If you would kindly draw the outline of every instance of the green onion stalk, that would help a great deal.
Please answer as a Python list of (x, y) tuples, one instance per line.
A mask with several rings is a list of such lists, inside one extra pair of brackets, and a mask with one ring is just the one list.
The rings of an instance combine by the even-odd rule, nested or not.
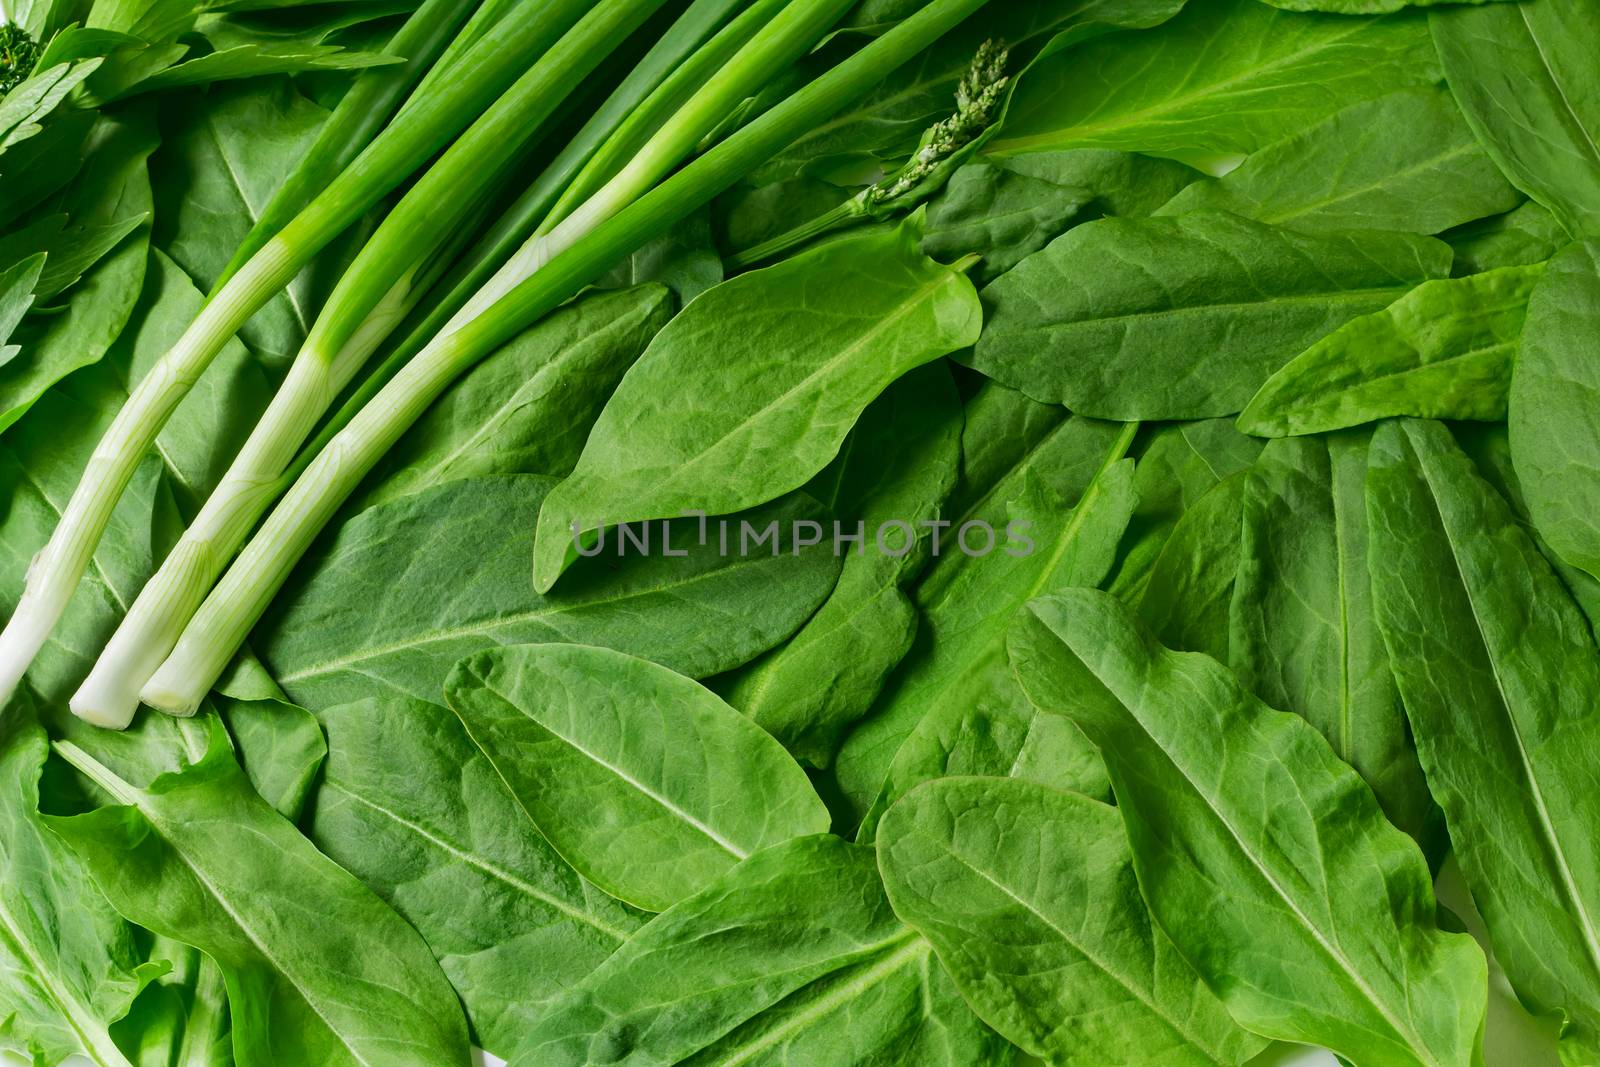
[(190, 622), (174, 650), (141, 693), (145, 702), (173, 713), (192, 713), (211, 689), (314, 538), (387, 451), (458, 376), (534, 322), (566, 302), (613, 265), (706, 204), (799, 137), (869, 92), (888, 72), (903, 65), (988, 2), (984, 0), (934, 0), (601, 223), (580, 240), (567, 247), (477, 315), (442, 331), (327, 443), (284, 496)]
[(333, 402), (427, 289), (418, 279), (487, 190), (576, 86), (662, 6), (665, 0), (603, 0), (592, 8), (443, 154), (390, 213), (339, 281), (267, 410), (204, 506), (134, 603), (69, 705), (74, 713), (94, 724), (119, 729), (129, 724), (137, 707), (139, 690), (171, 650), (185, 624), (271, 500), (274, 485)]
[(716, 73), (782, 5), (765, 3), (722, 33), (729, 18), (750, 0), (697, 0), (553, 162), (428, 295), (400, 332), (403, 338), (324, 425), (318, 436), (285, 472), (272, 494), (273, 500), (296, 479), (311, 459), (410, 358), (414, 357), (501, 268), (532, 234), (545, 233), (564, 216), (557, 202), (567, 200), (562, 191), (586, 187), (590, 192), (611, 178), (710, 76)]
[[(136, 601), (72, 703), (74, 712), (94, 723), (119, 729), (132, 720), (140, 688), (172, 648), (182, 629), (250, 529), (279, 492), (276, 482), (336, 393), (342, 389), (404, 309), (405, 298), (391, 291), (392, 315), (374, 315), (333, 360), (297, 360), (288, 382), (207, 505)], [(575, 223), (597, 224), (601, 204), (614, 211), (644, 192), (689, 154), (704, 134), (764, 80), (811, 48), (842, 14), (850, 0), (815, 0), (799, 5), (786, 0), (760, 0), (722, 32), (685, 67), (703, 86), (657, 131), (644, 148), (562, 226), (541, 228), (521, 253), (513, 257), (458, 317), (470, 318), (549, 255), (552, 242), (569, 242), (581, 234)], [(437, 211), (425, 221), (405, 209), (414, 202), (423, 211), (464, 179), (446, 157), (384, 224), (403, 236), (440, 222)], [(594, 42), (580, 39), (551, 52), (547, 62), (568, 51), (579, 56), (596, 55)], [(375, 270), (365, 250), (349, 274), (365, 278)], [(681, 96), (676, 77), (667, 79), (651, 96)], [(633, 139), (636, 124), (625, 121), (616, 133), (619, 140)], [(577, 85), (582, 72), (568, 72), (556, 84)], [(601, 167), (614, 154), (603, 151), (595, 158)], [(444, 170), (446, 181), (435, 183), (437, 172)], [(653, 112), (648, 102), (638, 114)], [(604, 15), (604, 4), (590, 18)], [(788, 4), (788, 16), (776, 18)], [(451, 153), (464, 149), (467, 137)]]
[(406, 106), (391, 124), (299, 214), (259, 248), (208, 301), (177, 342), (140, 381), (99, 442), (47, 545), (30, 565), (23, 594), (0, 639), (0, 707), (6, 703), (64, 611), (132, 475), (171, 414), (209, 364), (251, 315), (280, 290), (329, 242), (455, 137), (570, 28), (590, 5), (582, 0), (522, 0), (521, 5), (484, 31), (433, 93)]

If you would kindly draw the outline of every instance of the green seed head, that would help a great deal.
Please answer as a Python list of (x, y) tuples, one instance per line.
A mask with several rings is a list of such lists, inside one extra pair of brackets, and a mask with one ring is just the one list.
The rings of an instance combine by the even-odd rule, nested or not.
[(28, 77), (38, 57), (38, 46), (20, 27), (10, 24), (0, 25), (0, 96), (8, 92)]
[(1010, 78), (1005, 74), (1010, 51), (996, 41), (987, 41), (979, 49), (971, 65), (957, 88), (957, 112), (928, 129), (920, 148), (907, 165), (872, 188), (868, 194), (870, 203), (881, 204), (904, 195), (930, 176), (942, 163), (979, 136), (992, 122)]

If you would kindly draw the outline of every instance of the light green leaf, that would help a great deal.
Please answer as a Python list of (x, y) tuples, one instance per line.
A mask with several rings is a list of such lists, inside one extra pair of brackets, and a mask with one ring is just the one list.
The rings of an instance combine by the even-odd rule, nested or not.
[(452, 480), (487, 475), (521, 473), (563, 476), (571, 471), (595, 420), (623, 374), (672, 315), (672, 297), (663, 286), (647, 285), (632, 290), (584, 298), (540, 321), (473, 369), (445, 393), (386, 456), (368, 483), (373, 487), (352, 508), (360, 510)]
[[(904, 742), (926, 722), (929, 731), (949, 731), (947, 715), (957, 712), (981, 718), (1027, 719), (1032, 711), (1011, 675), (1005, 658), (1005, 634), (1025, 603), (1035, 597), (1062, 588), (1099, 585), (1108, 574), (1133, 508), (1133, 462), (1120, 458), (1131, 442), (1136, 427), (1124, 426), (1103, 455), (1103, 467), (1071, 508), (1029, 465), (1021, 467), (1003, 505), (1003, 517), (985, 518), (996, 530), (1015, 530), (1019, 536), (1014, 546), (981, 558), (953, 555), (931, 571), (917, 593), (925, 625), (912, 652), (890, 684), (874, 713), (851, 738), (840, 761), (840, 778), (851, 790), (858, 781), (876, 794), (860, 830), (860, 840), (871, 841), (877, 820), (890, 804), (927, 777), (948, 771), (929, 762), (930, 746), (921, 742), (900, 755)], [(1103, 792), (1100, 766), (1090, 755), (1067, 765), (1082, 777), (1068, 784), (1083, 792)], [(940, 708), (951, 710), (932, 719)]]
[(540, 596), (527, 579), (533, 517), (552, 482), (536, 476), (495, 476), (447, 483), (359, 514), (302, 567), (256, 632), (257, 649), (279, 683), (296, 702), (314, 711), (391, 691), (436, 703), (451, 665), (465, 656), (500, 645), (560, 641), (605, 645), (658, 661), (683, 673), (703, 677), (737, 667), (791, 635), (830, 593), (841, 565), (827, 544), (794, 553), (792, 524), (816, 519), (815, 507), (793, 497), (735, 521), (729, 542), (739, 540), (738, 520), (763, 530), (770, 521), (785, 532), (771, 547), (721, 555), (714, 527), (705, 546), (694, 544), (696, 523), (673, 526), (673, 557), (619, 558), (613, 549), (576, 567), (556, 595)]
[(1116, 809), (1089, 798), (1014, 779), (966, 777), (930, 782), (911, 792), (886, 813), (876, 838), (879, 863), (895, 913), (929, 939), (965, 997), (983, 1018), (1024, 1050), (1054, 1065), (1162, 1067), (1233, 1065), (1247, 1060), (1267, 1044), (1240, 1030), (1159, 928), (1153, 925), (1137, 884), (1121, 818)]
[(53, 64), (33, 75), (0, 98), (0, 152), (4, 152), (21, 142), (40, 133), (43, 128), (41, 123), (65, 101), (69, 93), (86, 79), (101, 64), (98, 58), (79, 62)]
[(1239, 428), (1245, 433), (1273, 437), (1326, 432), (1400, 415), (1463, 420), (1499, 421), (1505, 418), (1512, 375), (1532, 291), (1544, 271), (1543, 263), (1489, 271), (1461, 278), (1426, 281), (1382, 311), (1354, 319), (1311, 346), (1267, 380), (1239, 417)]
[(1138, 601), (1123, 600), (1137, 607), (1140, 618), (1165, 645), (1178, 650), (1201, 652), (1228, 663), (1232, 638), (1229, 621), (1239, 567), (1246, 472), (1240, 470), (1216, 483), (1179, 516), (1154, 563)]
[(36, 285), (45, 261), (45, 254), (39, 253), (22, 260), (8, 269), (0, 270), (0, 368), (20, 351), (20, 346), (6, 344), (9, 337), (32, 305)]
[(787, 1064), (871, 1064), (875, 1067), (1009, 1067), (1016, 1052), (991, 1032), (966, 1007), (925, 940), (896, 919), (882, 888), (872, 851), (828, 834), (796, 839), (755, 854), (703, 891), (655, 918), (540, 1020), (511, 1062), (513, 1067), (578, 1067), (599, 1062), (645, 1064), (719, 1063), (755, 1067), (780, 1067)]
[(966, 361), (976, 369), (1039, 400), (1063, 404), (1079, 414), (1116, 419), (1193, 419), (1234, 413), (1244, 406), (1266, 378), (1304, 348), (1352, 318), (1381, 309), (1422, 281), (1448, 275), (1450, 249), (1432, 238), (1373, 231), (1309, 235), (1223, 213), (1196, 213), (1173, 218), (1105, 219), (1075, 228), (983, 291), (989, 320), (982, 339)]
[(1539, 1), (1444, 7), (1429, 13), (1429, 22), (1449, 86), (1484, 147), (1514, 184), (1554, 212), (1574, 235), (1593, 234), (1600, 225), (1600, 81), (1592, 58), (1600, 47), (1600, 0), (1567, 0), (1557, 3)]
[(1126, 822), (1141, 890), (1157, 921), (1241, 1025), (1265, 1037), (1323, 1046), (1353, 1063), (1454, 1067), (1480, 1065), (1487, 977), (1484, 955), (1468, 935), (1440, 932), (1429, 872), (1417, 845), (1386, 821), (1370, 790), (1303, 718), (1270, 709), (1244, 689), (1230, 671), (1203, 654), (1167, 652), (1111, 595), (1079, 589), (1033, 602), (1028, 622), (1013, 632), (1012, 660), (1020, 680), (1041, 704), (1072, 716), (1105, 754), (1119, 810)]
[(456, 717), (445, 707), (406, 699), (372, 699), (328, 709), (321, 715), (328, 732), (328, 763), (308, 830), (317, 847), (368, 885), (419, 931), (463, 1000), (478, 1042), (505, 1056), (544, 1013), (550, 1001), (582, 980), (632, 934), (645, 919), (586, 882), (558, 856), (489, 762), (471, 742)]
[(721, 516), (760, 504), (801, 486), (831, 461), (863, 411), (889, 384), (916, 367), (976, 341), (983, 317), (972, 284), (960, 271), (938, 264), (916, 251), (921, 227), (914, 219), (898, 229), (844, 237), (767, 269), (744, 274), (702, 295), (664, 329), (622, 381), (595, 426), (572, 475), (550, 494), (539, 514), (534, 560), (535, 585), (547, 592), (574, 557), (575, 534), (631, 522), (677, 517), (695, 511)]
[(1409, 421), (1383, 426), (1374, 438), (1368, 484), (1372, 559), (1378, 614), (1429, 785), (1443, 809), (1461, 868), (1490, 932), (1496, 956), (1523, 1002), (1535, 1013), (1565, 1015), (1564, 1061), (1592, 1062), (1600, 1050), (1600, 793), (1588, 754), (1600, 743), (1600, 661), (1587, 622), (1502, 499), (1481, 479), (1442, 425)]
[(1446, 843), (1437, 832), (1434, 807), (1407, 733), (1404, 711), (1374, 613), (1373, 579), (1369, 570), (1365, 491), (1369, 437), (1364, 432), (1271, 442), (1244, 479), (1240, 565), (1231, 609), (1232, 643), (1229, 662), (1250, 690), (1270, 706), (1300, 713), (1327, 738), (1336, 753), (1366, 778), (1391, 822), (1417, 839), (1430, 854), (1440, 853)]
[(460, 1005), (419, 936), (361, 884), (321, 854), (251, 789), (217, 726), (204, 760), (140, 789), (68, 742), (57, 749), (121, 803), (83, 815), (46, 821), (73, 847), (118, 910), (152, 931), (199, 948), (223, 970), (230, 1005), (240, 1065), (299, 1063), (432, 1067), (466, 1062), (469, 1050)]
[(695, 682), (657, 664), (599, 647), (551, 644), (518, 646), (481, 653), (458, 663), (446, 683), (444, 695), (474, 741), (554, 847), (578, 872), (613, 896), (648, 911), (660, 911), (697, 892), (752, 853), (794, 837), (827, 832), (831, 818), (803, 772), (771, 736)]
[(1520, 197), (1480, 146), (1449, 94), (1441, 88), (1408, 89), (1351, 105), (1318, 124), (1251, 153), (1240, 166), (1224, 176), (1196, 182), (1186, 187), (1157, 213), (1171, 215), (1201, 210), (1228, 211), (1264, 222), (1312, 232), (1373, 229), (1429, 234), (1514, 208)]
[(1133, 487), (1138, 500), (1112, 579), (1104, 586), (1126, 603), (1138, 604), (1150, 582), (1154, 566), (1183, 514), (1223, 479), (1251, 465), (1262, 449), (1262, 441), (1239, 433), (1232, 419), (1221, 418), (1151, 428), (1136, 445), (1134, 454), (1137, 461)]
[(0, 1043), (22, 1049), (35, 1063), (56, 1064), (75, 1052), (85, 1052), (98, 1067), (132, 1067), (111, 1036), (110, 1025), (124, 1015), (154, 968), (140, 968), (131, 929), (110, 907), (76, 857), (46, 827), (38, 812), (40, 775), (48, 753), (48, 741), (35, 716), (32, 695), (24, 688), (0, 716)]
[(1040, 62), (1021, 79), (1002, 131), (985, 150), (995, 156), (1064, 148), (1110, 148), (1142, 152), (1202, 164), (1234, 154), (1249, 153), (1314, 124), (1352, 103), (1437, 80), (1438, 68), (1424, 23), (1414, 18), (1346, 18), (1282, 13), (1255, 0), (1195, 0), (1169, 22), (1153, 30), (1116, 34), (1063, 51)]
[(1535, 202), (1526, 201), (1514, 210), (1461, 227), (1443, 236), (1455, 251), (1453, 275), (1464, 276), (1504, 267), (1531, 265), (1548, 261), (1571, 240), (1552, 212)]
[(1512, 376), (1509, 409), (1512, 455), (1531, 516), (1541, 535), (1564, 561), (1600, 578), (1600, 366), (1594, 343), (1595, 330), (1600, 324), (1600, 243), (1573, 245), (1552, 260), (1530, 298), (1521, 351)]

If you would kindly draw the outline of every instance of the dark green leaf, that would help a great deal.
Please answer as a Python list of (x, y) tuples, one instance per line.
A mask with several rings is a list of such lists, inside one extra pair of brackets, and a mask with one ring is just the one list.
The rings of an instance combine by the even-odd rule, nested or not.
[(613, 550), (576, 566), (556, 595), (540, 596), (529, 587), (528, 568), (533, 518), (552, 482), (532, 475), (457, 480), (370, 510), (352, 519), (325, 548), (309, 557), (257, 632), (258, 650), (278, 681), (296, 702), (316, 710), (392, 691), (436, 702), (451, 664), (470, 654), (499, 645), (554, 641), (601, 644), (653, 659), (692, 676), (707, 676), (737, 667), (792, 634), (826, 597), (838, 576), (839, 562), (826, 544), (796, 554), (788, 531), (796, 521), (815, 520), (815, 509), (794, 497), (734, 521), (730, 542), (739, 540), (738, 520), (759, 530), (774, 522), (784, 534), (768, 548), (721, 555), (714, 530), (704, 546), (696, 546), (694, 522), (673, 525), (674, 557), (618, 558)]
[(1187, 419), (1229, 414), (1242, 408), (1267, 377), (1304, 348), (1352, 318), (1381, 309), (1422, 281), (1447, 275), (1451, 250), (1432, 238), (1377, 231), (1308, 235), (1222, 213), (1197, 213), (1173, 218), (1105, 219), (1073, 229), (984, 290), (990, 322), (969, 361), (974, 368), (1040, 400), (1063, 404), (1081, 414), (1114, 419)]

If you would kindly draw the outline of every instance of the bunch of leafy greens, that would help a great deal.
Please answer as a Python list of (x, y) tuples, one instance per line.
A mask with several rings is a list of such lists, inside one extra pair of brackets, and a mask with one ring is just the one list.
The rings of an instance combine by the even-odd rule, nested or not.
[[(1600, 0), (49, 0), (0, 7), (0, 884), (0, 1048), (47, 1067), (81, 1054), (100, 1067), (442, 1067), (483, 1047), (521, 1067), (560, 1065), (1241, 1065), (1285, 1043), (1320, 1046), (1355, 1067), (1600, 1063), (1600, 81)], [(1504, 1055), (1498, 972), (1555, 1043)], [(1456, 916), (1434, 894), (1438, 877), (1465, 884)]]

